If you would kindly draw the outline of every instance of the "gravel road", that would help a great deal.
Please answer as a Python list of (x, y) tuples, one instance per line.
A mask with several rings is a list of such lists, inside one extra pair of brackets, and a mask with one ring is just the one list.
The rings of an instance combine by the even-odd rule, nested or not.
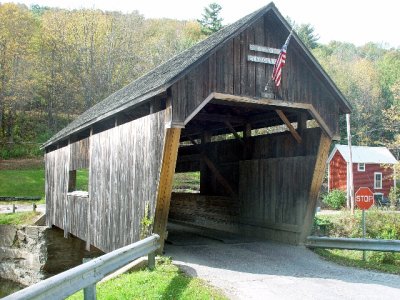
[(311, 251), (303, 247), (292, 246), (270, 241), (251, 241), (229, 240), (225, 241), (205, 238), (188, 233), (172, 233), (169, 239), (172, 244), (167, 244), (165, 248), (166, 255), (171, 256), (176, 264), (180, 265), (183, 270), (189, 274), (206, 280), (212, 285), (221, 289), (231, 299), (364, 299), (400, 299), (400, 276), (381, 273), (346, 267), (325, 261)]

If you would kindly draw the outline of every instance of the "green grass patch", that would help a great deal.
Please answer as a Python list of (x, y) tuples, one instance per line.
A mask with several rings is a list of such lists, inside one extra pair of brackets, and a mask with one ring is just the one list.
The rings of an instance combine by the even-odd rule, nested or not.
[[(362, 261), (362, 251), (351, 250), (327, 249), (315, 249), (314, 251), (326, 259), (343, 265), (374, 270), (396, 274), (400, 274), (400, 253), (372, 251), (366, 251), (366, 260)], [(341, 211), (340, 213), (329, 215), (318, 215), (314, 220), (314, 235), (321, 235), (333, 237), (362, 238), (362, 212), (357, 210), (354, 216), (348, 211)], [(392, 211), (384, 211), (376, 209), (371, 209), (366, 212), (366, 238), (375, 239), (389, 239), (400, 240), (400, 214)]]
[(0, 224), (3, 225), (32, 225), (40, 214), (39, 212), (35, 212), (31, 211), (32, 212), (24, 212), (10, 213), (0, 214)]
[(44, 169), (32, 169), (28, 170), (0, 170), (0, 196), (39, 196), (44, 197), (44, 192), (45, 180)]
[(200, 172), (188, 172), (186, 173), (178, 173), (174, 174), (173, 186), (173, 190), (179, 192), (199, 192), (200, 190)]
[(76, 172), (76, 189), (74, 190), (84, 191), (88, 191), (88, 187), (89, 171), (88, 169), (78, 169)]
[(362, 251), (349, 250), (329, 249), (313, 249), (316, 253), (328, 260), (342, 265), (378, 271), (394, 274), (400, 274), (400, 253), (384, 252), (366, 251), (366, 261), (362, 260)]
[[(219, 292), (209, 286), (203, 281), (197, 278), (193, 278), (186, 275), (176, 266), (167, 260), (161, 263), (157, 263), (156, 269), (152, 271), (148, 270), (144, 270), (127, 273), (109, 281), (97, 285), (97, 299), (101, 300), (104, 299), (110, 300), (119, 299), (195, 299), (228, 299)], [(70, 300), (83, 299), (83, 292), (81, 291), (68, 298)]]

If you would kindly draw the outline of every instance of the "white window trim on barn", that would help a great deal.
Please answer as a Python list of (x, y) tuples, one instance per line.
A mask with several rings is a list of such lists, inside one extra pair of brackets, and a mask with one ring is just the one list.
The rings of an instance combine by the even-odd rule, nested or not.
[(356, 169), (360, 172), (365, 172), (365, 163), (358, 163), (358, 168)]
[[(374, 189), (382, 189), (383, 183), (382, 173), (380, 172), (374, 172)], [(381, 176), (380, 177), (380, 180), (377, 180), (377, 175)]]

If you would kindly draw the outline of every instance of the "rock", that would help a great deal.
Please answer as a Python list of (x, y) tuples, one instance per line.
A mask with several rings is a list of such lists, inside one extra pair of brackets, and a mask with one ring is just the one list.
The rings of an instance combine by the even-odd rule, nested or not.
[(85, 242), (77, 238), (73, 237), (66, 239), (63, 236), (63, 231), (59, 229), (42, 226), (27, 226), (21, 227), (9, 225), (0, 225), (0, 277), (6, 279), (26, 285), (31, 285), (51, 276), (68, 269), (81, 264), (84, 257), (99, 256), (103, 252), (97, 251), (87, 252), (85, 249)]

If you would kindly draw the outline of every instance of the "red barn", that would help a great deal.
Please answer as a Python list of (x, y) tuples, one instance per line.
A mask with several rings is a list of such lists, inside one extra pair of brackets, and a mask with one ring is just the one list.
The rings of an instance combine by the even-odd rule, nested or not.
[[(397, 164), (397, 160), (386, 147), (378, 147), (352, 146), (352, 167), (353, 173), (354, 191), (357, 191), (359, 187), (369, 187), (373, 192), (377, 200), (383, 197), (388, 197), (390, 190), (394, 185), (395, 180), (394, 171), (394, 165)], [(347, 145), (336, 145), (328, 158), (328, 191), (335, 189), (347, 190), (347, 181), (349, 162), (350, 161), (349, 148)]]

